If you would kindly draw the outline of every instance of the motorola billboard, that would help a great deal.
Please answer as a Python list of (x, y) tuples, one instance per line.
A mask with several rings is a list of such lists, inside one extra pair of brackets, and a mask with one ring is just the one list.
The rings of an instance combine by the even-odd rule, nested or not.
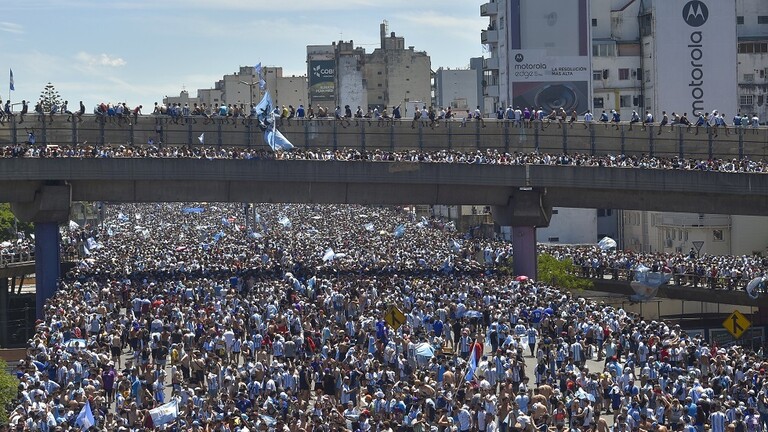
[(569, 115), (574, 109), (581, 115), (591, 106), (591, 33), (588, 0), (508, 0), (509, 25), (507, 26), (509, 46), (506, 74), (509, 85), (508, 101), (514, 106), (542, 109), (548, 113), (563, 108)]
[(548, 55), (546, 50), (514, 50), (510, 52), (511, 62), (510, 73), (514, 96), (512, 101), (514, 106), (537, 108), (541, 108), (548, 113), (554, 110), (564, 109), (569, 115), (574, 109), (579, 113), (585, 112), (589, 107), (589, 82), (591, 77), (589, 57), (583, 56), (565, 56), (561, 55), (553, 56)]
[(661, 110), (685, 113), (690, 117), (697, 113), (716, 110), (731, 115), (735, 114), (738, 101), (737, 78), (737, 61), (736, 12), (735, 0), (666, 0), (654, 2), (655, 31), (654, 35), (655, 59), (654, 90), (656, 101), (652, 109), (660, 115)]

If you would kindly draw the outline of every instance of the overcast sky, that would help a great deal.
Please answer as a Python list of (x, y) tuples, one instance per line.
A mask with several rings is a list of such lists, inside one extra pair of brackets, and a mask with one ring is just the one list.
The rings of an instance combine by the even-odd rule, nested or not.
[[(264, 66), (281, 66), (287, 76), (306, 74), (306, 45), (329, 44), (340, 39), (353, 41), (368, 52), (379, 46), (379, 24), (386, 19), (390, 30), (406, 38), (406, 45), (430, 54), (433, 71), (439, 67), (462, 68), (468, 66), (469, 58), (483, 55), (479, 32), (487, 25), (487, 18), (479, 17), (479, 6), (484, 0), (415, 1), (411, 0), (297, 0), (288, 1), (232, 0), (2, 0), (0, 6), (0, 82), (7, 80), (11, 68), (14, 74), (15, 90), (10, 96), (15, 103), (23, 99), (36, 101), (43, 87), (49, 80), (72, 106), (82, 99), (89, 109), (98, 102), (126, 102), (131, 106), (141, 104), (146, 107), (168, 95), (177, 95), (184, 87), (195, 97), (197, 88), (209, 88), (224, 75), (236, 72), (241, 67), (261, 62)], [(0, 95), (5, 100), (9, 94), (8, 85), (0, 84)]]

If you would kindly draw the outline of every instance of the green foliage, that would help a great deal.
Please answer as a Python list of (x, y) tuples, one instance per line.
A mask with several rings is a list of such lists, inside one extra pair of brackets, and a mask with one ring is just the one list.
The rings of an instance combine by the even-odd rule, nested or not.
[(582, 290), (589, 289), (593, 287), (592, 281), (578, 277), (576, 268), (571, 260), (565, 260), (561, 261), (548, 254), (539, 254), (538, 259), (538, 275), (537, 280), (561, 288)]
[(0, 409), (0, 424), (8, 424), (8, 414), (12, 408), (11, 404), (17, 395), (19, 381), (15, 376), (8, 372), (8, 365), (4, 360), (0, 359), (0, 407), (4, 409)]
[(60, 106), (62, 101), (58, 91), (55, 88), (49, 81), (42, 91), (40, 97), (40, 99), (43, 105), (44, 112), (49, 113), (50, 109), (54, 102)]
[[(10, 208), (10, 204), (6, 203), (0, 203), (0, 242), (17, 238), (14, 231), (14, 216)], [(23, 231), (28, 235), (34, 232), (32, 224), (19, 222), (16, 225), (19, 231)]]

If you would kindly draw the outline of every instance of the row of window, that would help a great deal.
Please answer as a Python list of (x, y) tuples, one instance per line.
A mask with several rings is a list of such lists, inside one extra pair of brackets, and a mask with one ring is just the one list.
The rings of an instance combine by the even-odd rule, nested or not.
[(758, 106), (762, 106), (764, 102), (764, 95), (743, 95), (745, 94), (739, 96), (739, 102), (740, 106), (749, 107), (753, 107), (756, 101)]
[[(618, 80), (628, 80), (632, 78), (637, 80), (642, 81), (643, 75), (643, 70), (640, 68), (635, 69), (625, 68), (618, 68)], [(604, 69), (602, 70), (597, 70), (593, 71), (593, 80), (599, 80), (608, 79), (610, 74), (610, 69)]]
[[(642, 100), (640, 97), (631, 95), (619, 95), (620, 108), (629, 108), (642, 107)], [(593, 105), (596, 110), (605, 108), (605, 103), (603, 97), (594, 97), (593, 100)]]
[(768, 43), (764, 42), (742, 42), (738, 44), (738, 53), (768, 53)]
[[(760, 24), (768, 24), (768, 15), (764, 15), (762, 16), (758, 16), (757, 19), (757, 23)], [(737, 24), (742, 25), (746, 22), (745, 21), (744, 16), (737, 16), (736, 19)]]

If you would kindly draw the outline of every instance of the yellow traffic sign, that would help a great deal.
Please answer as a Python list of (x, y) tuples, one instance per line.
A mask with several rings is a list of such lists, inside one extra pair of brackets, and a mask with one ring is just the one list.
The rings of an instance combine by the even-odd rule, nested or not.
[(751, 323), (747, 317), (737, 310), (735, 310), (722, 324), (725, 329), (736, 339), (740, 338), (743, 334), (751, 325)]
[(384, 318), (387, 323), (396, 331), (404, 324), (406, 323), (406, 318), (402, 311), (401, 311), (395, 306), (391, 306), (386, 313)]

